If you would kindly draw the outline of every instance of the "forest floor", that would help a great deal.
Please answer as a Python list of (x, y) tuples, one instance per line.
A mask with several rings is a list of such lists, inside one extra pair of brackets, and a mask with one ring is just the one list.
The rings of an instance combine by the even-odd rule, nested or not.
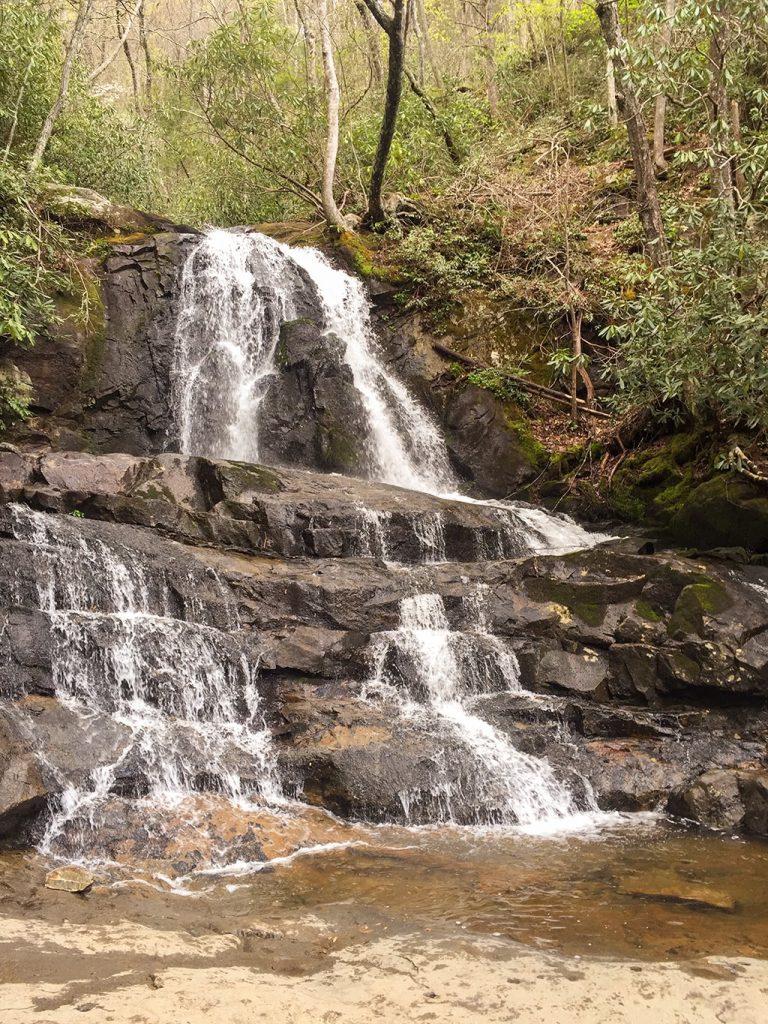
[(334, 949), (336, 938), (327, 924), (311, 914), (288, 923), (284, 933), (250, 928), (247, 935), (202, 935), (128, 922), (73, 924), (64, 919), (57, 923), (12, 916), (0, 918), (0, 1017), (5, 1024), (81, 1024), (90, 1020), (118, 1024), (273, 1024), (393, 1024), (434, 1021), (446, 1024), (513, 1022), (517, 1024), (703, 1024), (763, 1024), (768, 993), (768, 962), (744, 958), (711, 958), (681, 963), (594, 959), (543, 954), (506, 941), (449, 934), (384, 936)]

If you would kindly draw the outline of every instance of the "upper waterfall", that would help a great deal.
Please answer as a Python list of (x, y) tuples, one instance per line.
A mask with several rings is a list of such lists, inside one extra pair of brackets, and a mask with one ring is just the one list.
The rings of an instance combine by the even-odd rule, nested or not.
[(259, 459), (260, 406), (278, 370), (276, 357), (281, 325), (301, 315), (296, 286), (308, 277), (316, 296), (317, 314), (324, 329), (340, 338), (367, 421), (364, 443), (371, 477), (380, 481), (439, 495), (458, 490), (439, 428), (402, 383), (385, 368), (373, 331), (364, 283), (332, 265), (321, 252), (310, 248), (292, 248), (256, 232), (215, 229), (207, 232), (189, 255), (182, 272), (180, 312), (177, 324), (172, 396), (182, 452), (251, 461)]
[[(270, 433), (282, 430), (282, 418), (292, 413), (299, 419), (322, 415), (323, 395), (313, 392), (308, 401), (301, 388), (313, 388), (312, 382), (286, 387), (283, 404), (273, 404), (283, 370), (282, 327), (292, 321), (315, 320), (326, 341), (323, 358), (344, 363), (346, 376), (341, 378), (341, 408), (350, 442), (360, 457), (353, 471), (377, 481), (440, 497), (465, 501), (451, 466), (446, 442), (436, 421), (385, 363), (372, 323), (369, 301), (364, 282), (336, 267), (317, 248), (288, 246), (255, 231), (240, 229), (210, 229), (189, 253), (182, 271), (170, 396), (181, 453), (246, 461), (291, 462), (298, 458), (304, 466), (313, 466), (313, 454), (305, 437), (290, 452), (270, 447)], [(603, 537), (588, 533), (568, 518), (508, 502), (488, 502), (499, 509), (498, 516), (511, 536), (523, 538), (528, 551), (559, 552), (594, 546)], [(439, 535), (427, 540), (431, 560), (442, 560)], [(298, 414), (295, 404), (305, 402)]]

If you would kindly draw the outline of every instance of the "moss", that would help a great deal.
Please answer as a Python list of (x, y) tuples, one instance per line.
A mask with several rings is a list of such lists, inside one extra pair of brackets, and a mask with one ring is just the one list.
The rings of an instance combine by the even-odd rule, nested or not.
[(84, 339), (83, 364), (81, 376), (81, 384), (84, 391), (88, 391), (95, 387), (103, 361), (107, 339), (107, 327), (105, 311), (100, 284), (94, 277), (88, 277), (85, 284), (88, 302), (88, 317)]
[(654, 623), (661, 621), (662, 617), (660, 613), (646, 600), (639, 598), (634, 605), (634, 612), (641, 618), (649, 622)]
[(680, 504), (671, 521), (671, 534), (688, 545), (703, 549), (736, 545), (757, 553), (768, 552), (768, 491), (734, 473), (719, 473), (715, 476), (693, 487), (685, 502)]
[(344, 430), (337, 425), (322, 429), (320, 442), (324, 469), (332, 471), (350, 471), (359, 469), (359, 455), (354, 439)]
[(684, 587), (678, 598), (672, 615), (668, 624), (668, 633), (673, 636), (678, 633), (703, 635), (704, 615), (716, 615), (732, 606), (733, 600), (724, 585), (719, 581), (703, 578), (697, 582)]
[(280, 332), (280, 337), (275, 350), (275, 362), (277, 367), (281, 370), (285, 369), (289, 364), (289, 359), (287, 343), (283, 334), (283, 329), (285, 325), (282, 326)]
[(278, 475), (269, 469), (247, 463), (234, 461), (228, 461), (221, 468), (232, 480), (240, 486), (243, 491), (250, 490), (277, 493), (284, 490), (284, 484)]
[(631, 485), (623, 477), (617, 481), (614, 477), (610, 490), (604, 488), (601, 492), (610, 510), (620, 518), (627, 521), (633, 522), (641, 520), (646, 512), (646, 504), (642, 499), (636, 496)]
[(534, 600), (545, 601), (559, 607), (564, 607), (588, 625), (597, 626), (603, 622), (606, 614), (606, 606), (598, 600), (601, 584), (582, 584), (575, 586), (566, 581), (550, 579), (545, 577), (537, 577), (526, 581), (526, 589)]
[(363, 238), (360, 234), (350, 231), (341, 231), (335, 241), (336, 249), (352, 269), (365, 279), (374, 277), (380, 280), (395, 284), (401, 283), (401, 275), (395, 267), (382, 264), (377, 258), (376, 246), (380, 245), (380, 240)]
[(572, 610), (582, 621), (591, 626), (599, 626), (604, 620), (606, 613), (606, 606), (590, 602), (578, 602), (573, 605)]
[(548, 458), (547, 450), (533, 435), (527, 422), (522, 419), (514, 419), (507, 415), (504, 420), (507, 428), (515, 435), (518, 447), (533, 467), (537, 467), (543, 464)]
[(165, 501), (176, 504), (176, 498), (173, 492), (166, 486), (152, 482), (148, 482), (138, 488), (133, 492), (135, 495), (144, 499)]

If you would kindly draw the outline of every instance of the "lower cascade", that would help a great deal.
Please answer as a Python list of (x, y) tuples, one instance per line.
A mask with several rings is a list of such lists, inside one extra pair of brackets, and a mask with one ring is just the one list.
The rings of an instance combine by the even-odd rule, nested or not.
[[(494, 726), (473, 712), (473, 705), (485, 695), (501, 689), (520, 693), (519, 668), (515, 656), (483, 628), (482, 593), (473, 595), (479, 617), (475, 631), (466, 633), (451, 631), (442, 599), (437, 594), (421, 594), (401, 601), (399, 628), (377, 638), (377, 672), (370, 686), (371, 691), (401, 686), (407, 691), (402, 698), (402, 714), (423, 721), (426, 728), (436, 728), (447, 735), (445, 756), (459, 764), (459, 783), (440, 786), (427, 797), (428, 813), (442, 820), (455, 820), (454, 799), (461, 795), (463, 804), (470, 804), (477, 823), (525, 824), (555, 822), (577, 813), (579, 809), (574, 795), (545, 762), (520, 751)], [(401, 794), (406, 815), (409, 819), (422, 795), (408, 792)], [(598, 810), (590, 793), (586, 798), (586, 810)]]
[(232, 641), (239, 629), (234, 607), (223, 631), (205, 621), (205, 607), (193, 599), (180, 602), (166, 579), (149, 573), (132, 552), (117, 545), (80, 536), (74, 524), (17, 506), (11, 508), (13, 535), (30, 549), (37, 594), (13, 594), (16, 603), (34, 602), (47, 619), (51, 637), (51, 682), (57, 700), (88, 727), (100, 715), (113, 726), (114, 756), (88, 779), (63, 778), (60, 805), (51, 816), (41, 840), (42, 849), (56, 853), (61, 842), (67, 852), (91, 853), (98, 849), (100, 805), (121, 789), (126, 778), (151, 807), (173, 807), (197, 789), (213, 787), (235, 801), (251, 792), (276, 800), (281, 794), (274, 772), (258, 689), (258, 659)]

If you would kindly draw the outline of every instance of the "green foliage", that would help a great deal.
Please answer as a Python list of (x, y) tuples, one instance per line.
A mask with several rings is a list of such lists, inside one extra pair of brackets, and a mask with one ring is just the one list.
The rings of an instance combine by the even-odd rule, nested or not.
[(720, 423), (742, 424), (752, 428), (768, 429), (768, 362), (765, 357), (768, 334), (768, 246), (761, 242), (750, 242), (715, 234), (703, 248), (676, 247), (670, 265), (648, 273), (645, 267), (628, 265), (623, 273), (624, 295), (605, 302), (614, 319), (602, 334), (620, 345), (614, 369), (617, 390), (612, 403), (619, 413), (637, 405), (647, 405), (679, 417), (684, 413)]
[(30, 346), (39, 332), (53, 320), (55, 315), (50, 295), (56, 290), (66, 286), (66, 278), (57, 268), (61, 237), (59, 231), (40, 222), (34, 213), (27, 197), (23, 178), (7, 166), (0, 165), (0, 345), (12, 343), (22, 347)]
[(19, 372), (13, 363), (7, 360), (0, 362), (0, 436), (6, 427), (16, 421), (26, 419), (29, 414), (29, 404), (32, 394), (29, 382)]
[[(529, 406), (529, 396), (521, 386), (510, 377), (511, 371), (505, 371), (490, 367), (471, 371), (466, 378), (469, 383), (489, 391), (500, 400), (514, 402), (524, 407)], [(523, 369), (516, 369), (514, 372), (515, 376), (524, 377), (528, 373)]]
[(398, 233), (390, 234), (397, 242), (392, 254), (401, 276), (417, 293), (429, 293), (433, 300), (456, 298), (458, 293), (472, 289), (492, 286), (496, 281), (492, 262), (493, 249), (499, 242), (490, 232), (466, 233), (444, 224), (415, 227), (404, 235)]

